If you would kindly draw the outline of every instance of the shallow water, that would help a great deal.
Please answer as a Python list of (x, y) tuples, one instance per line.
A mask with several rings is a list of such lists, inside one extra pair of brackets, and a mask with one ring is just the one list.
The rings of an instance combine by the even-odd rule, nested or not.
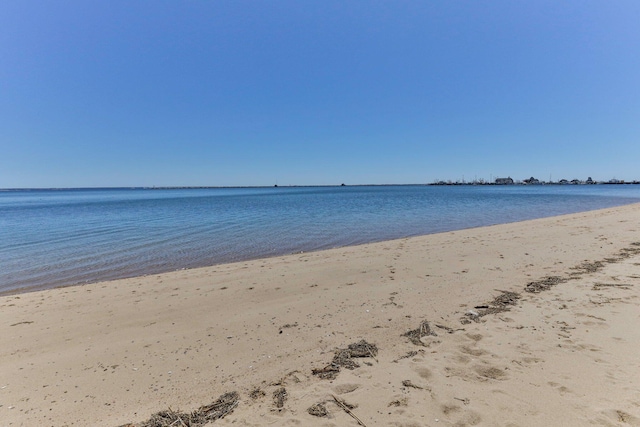
[(22, 289), (38, 289), (141, 275), (303, 251), (308, 251), (550, 216), (616, 206), (640, 201), (640, 185), (594, 185), (587, 186), (392, 186), (213, 189), (100, 189), (0, 191), (0, 292)]

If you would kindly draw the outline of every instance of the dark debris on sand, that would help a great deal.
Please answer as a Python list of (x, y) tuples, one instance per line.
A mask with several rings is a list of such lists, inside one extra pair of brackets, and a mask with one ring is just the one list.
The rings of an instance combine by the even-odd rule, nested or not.
[(260, 399), (261, 398), (265, 396), (266, 394), (263, 390), (259, 388), (256, 388), (249, 393), (249, 397), (254, 400)]
[(570, 274), (571, 277), (580, 276), (584, 274), (589, 274), (597, 272), (603, 268), (606, 265), (605, 262), (614, 263), (619, 260), (616, 258), (610, 258), (607, 260), (601, 261), (585, 262), (578, 266), (571, 269), (573, 270)]
[(548, 276), (540, 280), (530, 282), (525, 286), (525, 291), (532, 293), (539, 293), (548, 290), (552, 287), (556, 285), (567, 281), (567, 279), (562, 278), (558, 276)]
[(234, 410), (239, 402), (239, 396), (237, 392), (230, 392), (220, 396), (214, 403), (202, 407), (190, 413), (186, 413), (175, 411), (170, 409), (153, 414), (150, 419), (140, 424), (135, 425), (131, 424), (126, 426), (149, 427), (171, 427), (175, 426), (188, 427), (200, 427), (219, 419), (223, 418)]
[(428, 321), (424, 320), (417, 329), (411, 330), (402, 335), (403, 336), (408, 337), (411, 342), (415, 345), (422, 346), (426, 346), (421, 340), (422, 337), (429, 336), (437, 336), (437, 334), (432, 330)]
[(411, 380), (404, 380), (403, 379), (402, 384), (404, 387), (408, 387), (418, 389), (423, 389), (423, 387), (418, 386), (414, 384), (413, 384)]
[(276, 408), (281, 409), (284, 407), (284, 402), (287, 400), (288, 394), (285, 388), (281, 387), (273, 392), (273, 400), (276, 407)]
[(408, 338), (413, 344), (421, 346), (426, 347), (425, 343), (422, 342), (420, 338), (425, 337), (430, 335), (435, 337), (439, 336), (431, 328), (428, 320), (423, 320), (418, 328), (410, 330), (401, 335)]
[(340, 369), (338, 366), (328, 365), (323, 368), (317, 369), (312, 369), (312, 374), (322, 379), (331, 380), (336, 379), (340, 371)]
[(369, 343), (364, 340), (359, 341), (359, 342), (351, 344), (346, 348), (338, 349), (335, 352), (331, 363), (323, 368), (319, 369), (313, 369), (312, 374), (317, 376), (322, 379), (335, 379), (340, 371), (341, 368), (352, 370), (361, 366), (353, 359), (370, 357), (375, 359), (378, 353), (377, 345)]
[(460, 321), (464, 324), (468, 324), (472, 321), (479, 322), (482, 317), (492, 314), (497, 314), (511, 310), (511, 306), (515, 306), (520, 298), (520, 294), (510, 291), (498, 291), (501, 293), (490, 302), (482, 305), (480, 305), (475, 307), (476, 311), (470, 309)]
[(378, 350), (376, 345), (369, 343), (364, 340), (349, 345), (347, 349), (348, 349), (351, 358), (363, 358), (370, 357), (374, 358), (377, 356)]
[[(406, 355), (401, 356), (391, 362), (396, 363), (398, 363), (400, 360), (413, 357), (417, 355), (418, 353), (418, 351), (410, 351), (405, 354)], [(419, 351), (424, 352), (424, 350), (421, 350)]]
[(310, 415), (318, 417), (327, 417), (328, 415), (328, 411), (324, 403), (316, 403), (307, 409), (307, 411)]
[(508, 291), (501, 291), (501, 294), (496, 297), (492, 302), (491, 305), (495, 307), (502, 307), (513, 306), (517, 304), (520, 297), (519, 293)]

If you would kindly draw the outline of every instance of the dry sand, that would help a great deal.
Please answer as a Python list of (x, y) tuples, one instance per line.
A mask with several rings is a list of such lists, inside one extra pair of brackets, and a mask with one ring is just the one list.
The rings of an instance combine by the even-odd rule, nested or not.
[[(259, 426), (271, 425), (338, 426), (364, 426), (640, 426), (640, 205), (364, 245), (4, 297), (0, 298), (0, 426), (99, 426), (140, 425), (155, 412), (167, 409), (191, 411), (212, 402), (225, 392), (238, 391), (240, 400), (230, 413), (212, 425)], [(334, 380), (320, 379), (311, 370), (330, 367), (336, 350), (364, 339), (378, 348), (368, 347), (369, 357), (350, 359), (360, 366), (352, 370), (342, 367)], [(526, 285), (549, 276), (557, 276), (556, 284), (538, 294), (525, 291)], [(418, 328), (425, 320), (434, 335), (419, 334), (415, 344), (402, 334)], [(492, 301), (506, 291), (520, 294), (515, 305), (502, 306)]]

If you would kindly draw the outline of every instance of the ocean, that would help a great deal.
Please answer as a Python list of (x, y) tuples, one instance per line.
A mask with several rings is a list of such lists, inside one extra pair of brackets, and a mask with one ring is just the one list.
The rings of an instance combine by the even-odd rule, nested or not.
[(541, 186), (362, 186), (192, 189), (93, 189), (0, 191), (0, 293), (23, 291), (94, 282), (294, 253), (512, 222), (623, 205), (640, 201), (640, 185), (545, 185)]

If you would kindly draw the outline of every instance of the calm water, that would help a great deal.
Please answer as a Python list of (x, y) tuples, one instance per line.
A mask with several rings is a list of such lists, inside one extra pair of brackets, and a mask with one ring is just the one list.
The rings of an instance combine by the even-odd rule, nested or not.
[(411, 186), (160, 190), (126, 189), (0, 191), (0, 292), (21, 289), (34, 289), (120, 278), (302, 251), (308, 251), (556, 215), (616, 206), (640, 201), (640, 185), (594, 186), (461, 186), (457, 187)]

